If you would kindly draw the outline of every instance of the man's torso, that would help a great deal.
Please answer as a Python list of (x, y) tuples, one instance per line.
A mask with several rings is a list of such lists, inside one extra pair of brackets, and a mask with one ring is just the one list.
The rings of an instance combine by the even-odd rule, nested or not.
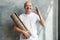
[[(28, 40), (32, 39), (30, 40), (35, 39), (37, 40), (38, 37), (37, 33), (37, 29), (36, 22), (38, 19), (36, 14), (35, 13), (31, 13), (31, 14), (26, 15), (28, 14), (21, 14), (19, 17), (22, 21), (26, 27), (30, 32), (32, 35)], [(19, 39), (23, 40), (25, 38), (21, 37), (24, 35), (20, 35), (21, 38)], [(25, 40), (27, 40), (26, 38)]]

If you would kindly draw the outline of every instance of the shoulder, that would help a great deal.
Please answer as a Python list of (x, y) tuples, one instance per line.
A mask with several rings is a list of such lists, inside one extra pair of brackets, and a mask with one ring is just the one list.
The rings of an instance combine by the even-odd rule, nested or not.
[(32, 12), (33, 15), (37, 17), (39, 16), (35, 13), (33, 12)]
[(36, 17), (37, 20), (40, 20), (39, 16), (35, 13), (33, 13), (34, 17)]

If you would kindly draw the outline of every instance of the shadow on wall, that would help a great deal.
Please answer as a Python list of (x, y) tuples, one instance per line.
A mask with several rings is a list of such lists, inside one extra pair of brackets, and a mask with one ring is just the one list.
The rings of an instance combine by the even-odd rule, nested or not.
[[(11, 9), (8, 9), (7, 8), (2, 10), (3, 13), (1, 13), (2, 15), (1, 15), (1, 20), (2, 22), (1, 22), (2, 23), (2, 29), (0, 29), (1, 30), (1, 34), (0, 35), (2, 34), (2, 37), (0, 37), (2, 40), (19, 40), (19, 36), (21, 35), (19, 33), (14, 32), (13, 28), (14, 28), (14, 23), (10, 16), (11, 14), (15, 12), (19, 16), (20, 14), (23, 13), (23, 8), (20, 9), (16, 7), (14, 8), (13, 8), (13, 11), (12, 8)], [(5, 10), (7, 10), (5, 11)], [(7, 11), (7, 12), (6, 12)]]
[[(19, 38), (20, 34), (15, 32), (14, 33), (13, 27), (14, 29), (14, 23), (12, 19), (12, 21), (10, 20), (6, 20), (7, 32), (5, 30), (6, 34), (6, 37), (8, 37), (12, 40), (19, 40)], [(15, 12), (18, 16), (22, 13), (23, 13), (23, 10), (21, 9), (15, 8), (14, 10)], [(7, 38), (7, 40), (8, 40), (8, 39)]]
[(10, 20), (6, 20), (5, 29), (4, 27), (5, 30), (4, 31), (5, 35), (4, 36), (5, 40), (18, 40), (19, 38), (19, 34), (14, 32), (13, 27), (14, 29), (13, 25), (14, 23)]

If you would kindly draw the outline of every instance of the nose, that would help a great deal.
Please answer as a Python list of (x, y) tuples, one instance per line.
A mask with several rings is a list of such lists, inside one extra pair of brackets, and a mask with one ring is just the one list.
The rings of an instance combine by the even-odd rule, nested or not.
[(28, 6), (27, 9), (31, 9), (32, 8)]

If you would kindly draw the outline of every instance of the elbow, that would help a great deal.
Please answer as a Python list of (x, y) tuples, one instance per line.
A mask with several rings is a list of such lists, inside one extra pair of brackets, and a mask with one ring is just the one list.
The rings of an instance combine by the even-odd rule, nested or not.
[(14, 32), (17, 32), (17, 29), (15, 25), (14, 28)]
[(45, 22), (41, 22), (40, 20), (40, 23), (43, 27), (47, 24)]
[(44, 28), (46, 24), (44, 21), (43, 24)]
[(43, 26), (45, 26), (45, 23), (43, 23)]
[(42, 26), (45, 26), (47, 24), (45, 22), (41, 22)]

